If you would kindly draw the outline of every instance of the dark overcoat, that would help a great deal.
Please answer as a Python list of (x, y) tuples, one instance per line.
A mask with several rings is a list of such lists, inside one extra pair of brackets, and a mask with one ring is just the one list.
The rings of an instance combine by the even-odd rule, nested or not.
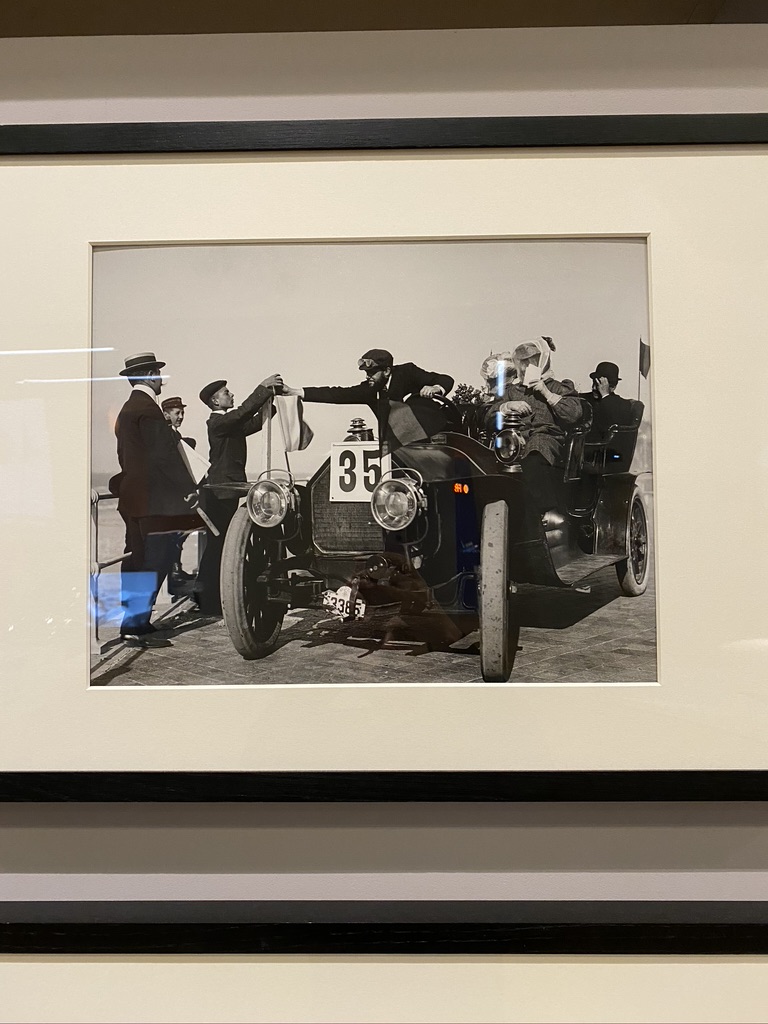
[(210, 450), (209, 455), (210, 468), (206, 478), (209, 484), (240, 482), (246, 481), (247, 437), (261, 429), (263, 408), (273, 393), (270, 389), (259, 385), (239, 406), (224, 413), (215, 412), (208, 418), (207, 425)]
[(184, 500), (196, 487), (177, 446), (178, 438), (157, 403), (144, 391), (134, 389), (120, 411), (115, 426), (118, 459), (121, 471), (109, 481), (109, 490), (118, 497), (118, 511), (125, 517), (183, 516), (190, 514), (190, 505)]

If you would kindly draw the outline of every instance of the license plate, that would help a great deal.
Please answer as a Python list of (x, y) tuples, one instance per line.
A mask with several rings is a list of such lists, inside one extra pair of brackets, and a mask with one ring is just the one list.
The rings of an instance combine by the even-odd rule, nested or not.
[(359, 619), (364, 617), (366, 606), (364, 601), (359, 597), (355, 601), (354, 615), (352, 614), (351, 587), (343, 586), (336, 591), (327, 590), (323, 595), (323, 604), (335, 615), (343, 619), (355, 618)]

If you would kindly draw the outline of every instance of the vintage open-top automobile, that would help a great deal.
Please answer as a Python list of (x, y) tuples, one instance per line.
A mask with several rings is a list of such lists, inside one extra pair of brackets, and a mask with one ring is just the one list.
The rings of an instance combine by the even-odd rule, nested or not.
[(254, 483), (239, 486), (245, 500), (228, 529), (222, 560), (221, 586), (224, 620), (235, 648), (246, 659), (262, 658), (274, 649), (288, 608), (325, 607), (352, 621), (376, 606), (392, 605), (406, 616), (428, 616), (438, 610), (455, 618), (479, 619), (481, 673), (486, 682), (508, 681), (520, 638), (514, 600), (518, 583), (557, 588), (580, 588), (595, 571), (614, 564), (622, 593), (634, 597), (646, 591), (650, 565), (648, 515), (633, 459), (644, 405), (635, 401), (631, 426), (613, 427), (601, 442), (588, 442), (592, 407), (585, 401), (582, 422), (568, 433), (564, 474), (565, 508), (552, 529), (527, 502), (521, 467), (523, 441), (513, 418), (488, 431), (471, 409), (453, 418), (452, 429), (397, 449), (390, 458), (382, 457), (377, 441), (349, 439), (340, 443), (308, 482), (298, 486), (287, 470), (268, 470)]

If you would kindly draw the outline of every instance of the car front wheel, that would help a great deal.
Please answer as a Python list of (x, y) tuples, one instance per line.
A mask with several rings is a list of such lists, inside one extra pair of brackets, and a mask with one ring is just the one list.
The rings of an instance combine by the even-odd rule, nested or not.
[(483, 679), (489, 682), (507, 682), (511, 674), (519, 637), (519, 626), (514, 617), (510, 595), (509, 552), (509, 510), (505, 501), (500, 500), (484, 506), (481, 532), (479, 605), (480, 627), (480, 654)]
[(267, 587), (257, 578), (268, 568), (270, 543), (266, 540), (265, 532), (254, 525), (245, 507), (241, 507), (234, 516), (228, 529), (223, 549), (220, 581), (223, 618), (235, 649), (246, 660), (260, 659), (272, 652), (278, 640), (287, 605), (267, 600)]

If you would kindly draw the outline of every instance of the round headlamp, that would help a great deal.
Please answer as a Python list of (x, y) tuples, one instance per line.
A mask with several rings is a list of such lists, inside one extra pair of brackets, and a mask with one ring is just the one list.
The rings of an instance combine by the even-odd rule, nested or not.
[(523, 446), (523, 438), (517, 431), (512, 428), (506, 428), (497, 432), (493, 438), (493, 450), (498, 460), (505, 465), (510, 465), (515, 463), (520, 459)]
[(294, 504), (294, 494), (290, 485), (276, 479), (262, 479), (253, 485), (247, 494), (246, 505), (249, 516), (255, 525), (265, 528), (279, 526), (285, 519)]
[(388, 478), (382, 481), (375, 487), (371, 499), (371, 509), (375, 520), (384, 529), (390, 531), (398, 531), (406, 528), (414, 521), (420, 508), (425, 507), (426, 499), (417, 483), (412, 479), (406, 478)]

